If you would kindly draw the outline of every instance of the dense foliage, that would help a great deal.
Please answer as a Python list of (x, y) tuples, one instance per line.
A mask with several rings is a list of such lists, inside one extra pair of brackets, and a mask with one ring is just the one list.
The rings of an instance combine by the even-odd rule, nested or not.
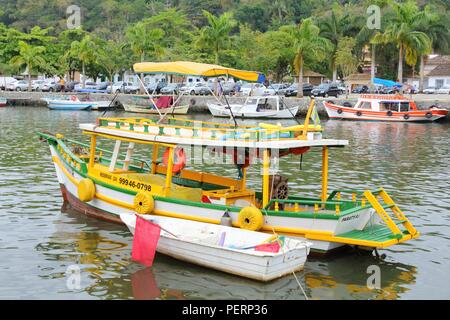
[[(213, 0), (57, 0), (2, 0), (0, 11), (0, 73), (22, 73), (25, 65), (31, 72), (62, 75), (71, 74), (76, 70), (83, 71), (90, 76), (107, 76), (129, 69), (134, 62), (144, 60), (152, 61), (187, 60), (216, 63), (234, 67), (262, 71), (277, 80), (298, 75), (299, 70), (314, 70), (335, 79), (346, 75), (362, 66), (364, 48), (377, 48), (376, 58), (380, 75), (392, 79), (399, 79), (399, 73), (419, 71), (421, 57), (433, 51), (440, 53), (449, 53), (450, 2), (445, 0), (407, 0), (403, 1), (383, 0)], [(368, 5), (376, 4), (382, 8), (381, 30), (369, 30), (366, 26)], [(74, 3), (81, 8), (81, 29), (67, 29), (67, 8)]]

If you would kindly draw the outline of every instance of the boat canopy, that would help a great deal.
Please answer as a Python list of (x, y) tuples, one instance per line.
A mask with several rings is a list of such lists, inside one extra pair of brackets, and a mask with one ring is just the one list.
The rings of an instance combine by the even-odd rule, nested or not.
[(159, 74), (171, 74), (186, 75), (204, 77), (231, 76), (246, 81), (263, 83), (265, 80), (265, 75), (258, 72), (233, 69), (217, 65), (183, 61), (178, 61), (174, 62), (143, 62), (134, 64), (134, 70), (136, 73)]
[(396, 87), (401, 88), (403, 85), (400, 83), (399, 83), (389, 80), (378, 78), (374, 78), (373, 81), (375, 85), (380, 85), (388, 87)]

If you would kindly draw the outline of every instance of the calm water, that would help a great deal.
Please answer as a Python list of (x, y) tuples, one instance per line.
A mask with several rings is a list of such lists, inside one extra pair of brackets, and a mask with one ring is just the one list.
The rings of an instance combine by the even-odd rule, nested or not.
[[(42, 130), (62, 133), (69, 137), (80, 137), (79, 122), (93, 122), (99, 113), (94, 112), (59, 112), (37, 107), (7, 107), (0, 110), (0, 299), (193, 299), (304, 299), (292, 275), (266, 285), (183, 263), (157, 254), (154, 266), (148, 270), (130, 260), (132, 237), (125, 227), (99, 221), (65, 210), (48, 148), (36, 138), (35, 131)], [(423, 236), (419, 239), (381, 251), (388, 256), (383, 262), (367, 254), (353, 253), (325, 258), (309, 258), (304, 271), (297, 274), (310, 299), (415, 299), (450, 298), (450, 189), (449, 174), (450, 152), (450, 123), (411, 124), (360, 123), (331, 121), (325, 123), (327, 137), (350, 139), (350, 147), (331, 151), (330, 188), (366, 188), (385, 187), (404, 210)], [(306, 155), (300, 172), (298, 159), (288, 158), (281, 163), (285, 175), (289, 177), (291, 191), (318, 195), (320, 180), (320, 153), (314, 152)], [(381, 270), (381, 290), (369, 290), (366, 285), (369, 265), (378, 265)], [(67, 267), (77, 265), (81, 273), (80, 289), (70, 290), (68, 285)], [(216, 166), (209, 169), (233, 176), (237, 175), (235, 169)], [(260, 184), (255, 170), (249, 182), (257, 189)], [(206, 119), (210, 116), (196, 116)]]

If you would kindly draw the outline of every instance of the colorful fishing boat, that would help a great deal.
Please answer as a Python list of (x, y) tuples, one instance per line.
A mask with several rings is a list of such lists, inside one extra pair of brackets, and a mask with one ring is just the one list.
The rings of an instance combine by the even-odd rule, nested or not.
[(8, 102), (6, 98), (0, 97), (0, 107), (4, 107), (7, 106), (7, 102)]
[[(68, 139), (58, 134), (39, 133), (40, 137), (48, 142), (63, 197), (72, 207), (85, 214), (110, 221), (121, 223), (120, 213), (151, 214), (215, 224), (219, 224), (223, 215), (230, 215), (234, 227), (255, 231), (274, 232), (290, 236), (306, 238), (313, 243), (312, 250), (326, 252), (347, 245), (371, 249), (388, 247), (418, 237), (419, 233), (384, 189), (367, 190), (328, 190), (328, 165), (330, 149), (348, 146), (348, 140), (324, 139), (322, 127), (318, 123), (313, 99), (304, 124), (290, 127), (285, 127), (261, 123), (257, 126), (240, 126), (173, 118), (161, 118), (157, 120), (138, 118), (101, 118), (94, 124), (81, 124), (80, 129), (91, 139), (89, 144)], [(320, 149), (322, 153), (322, 172), (321, 189), (318, 196), (303, 196), (289, 193), (288, 181), (280, 174), (272, 174), (269, 169), (281, 158), (288, 155), (299, 157), (312, 149)], [(185, 166), (188, 150), (202, 153), (206, 150), (216, 156), (229, 155), (238, 173), (238, 178), (200, 171)], [(257, 192), (247, 185), (247, 167), (262, 164), (262, 188)], [(138, 159), (132, 155), (138, 146), (144, 149), (143, 154), (153, 153), (150, 159)], [(114, 149), (99, 148), (99, 142), (114, 143)], [(121, 149), (123, 142), (128, 144), (126, 150)]]
[(328, 115), (332, 119), (365, 120), (408, 122), (428, 122), (437, 120), (447, 116), (449, 110), (437, 108), (434, 105), (427, 110), (419, 110), (414, 102), (401, 95), (361, 95), (354, 107), (348, 102), (341, 106), (331, 101), (324, 101), (323, 103)]
[[(142, 218), (160, 226), (161, 232), (157, 247), (158, 252), (180, 260), (232, 274), (265, 282), (273, 280), (303, 269), (305, 263), (310, 250), (311, 243), (304, 241), (282, 237), (276, 235), (272, 236), (265, 233), (182, 219), (177, 219), (151, 215), (138, 215)], [(135, 233), (136, 215), (123, 213), (120, 217), (133, 235)]]

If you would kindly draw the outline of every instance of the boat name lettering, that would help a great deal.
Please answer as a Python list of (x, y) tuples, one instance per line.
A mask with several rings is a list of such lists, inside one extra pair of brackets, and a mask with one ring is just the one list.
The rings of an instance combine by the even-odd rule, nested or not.
[(100, 177), (105, 178), (111, 180), (112, 180), (112, 176), (108, 174), (101, 172), (100, 173)]
[(359, 218), (359, 214), (355, 215), (349, 216), (343, 218), (342, 221), (343, 222), (353, 220), (355, 220)]
[(147, 185), (143, 183), (138, 182), (124, 178), (119, 178), (119, 184), (120, 184), (134, 188), (146, 191), (151, 191), (152, 188), (151, 185)]

